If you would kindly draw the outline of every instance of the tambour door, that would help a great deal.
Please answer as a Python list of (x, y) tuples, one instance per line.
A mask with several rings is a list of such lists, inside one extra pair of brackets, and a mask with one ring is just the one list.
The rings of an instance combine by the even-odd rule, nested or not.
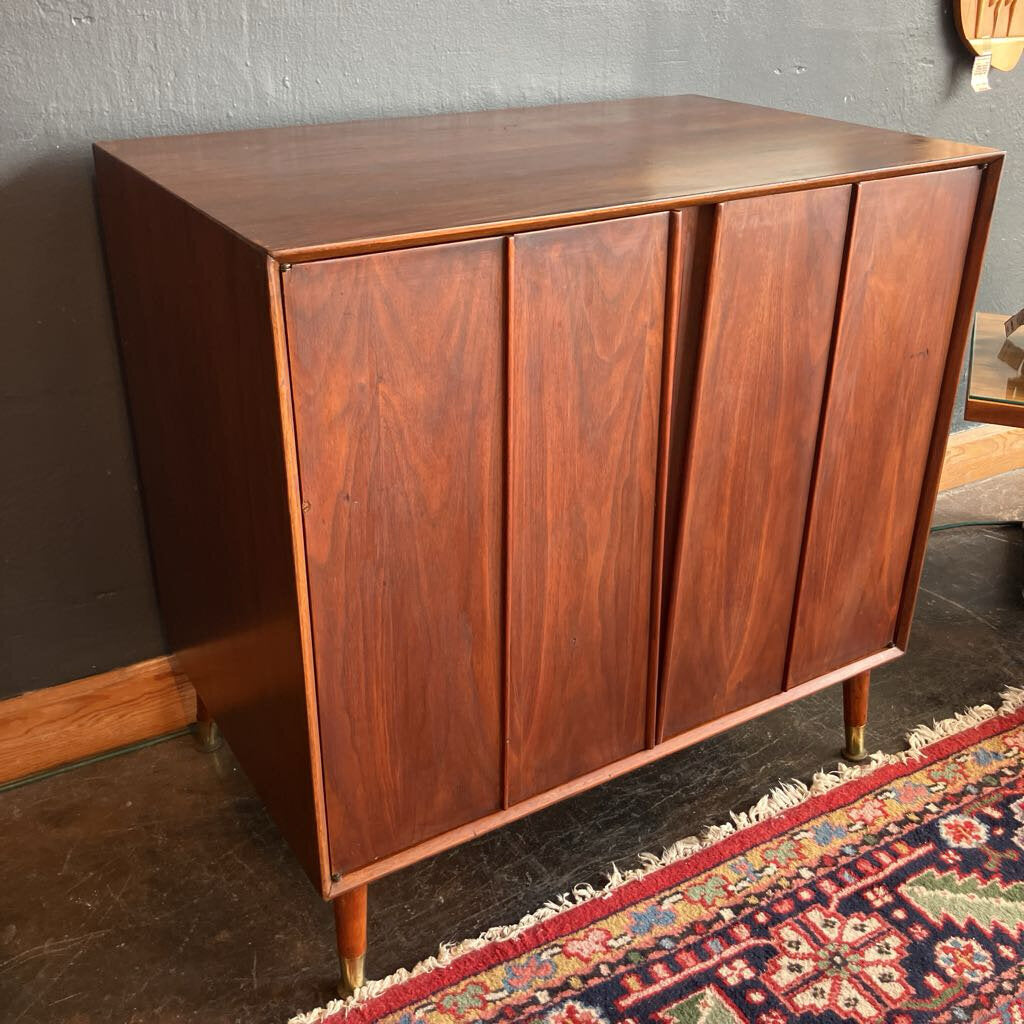
[(504, 370), (503, 242), (498, 238), (294, 265), (283, 278), (309, 583), (309, 591), (332, 871), (357, 868), (499, 808), (501, 800), (501, 647)]
[(513, 238), (510, 264), (508, 589), (509, 675), (509, 796), (512, 803), (556, 786), (643, 748), (645, 739), (647, 671), (655, 478), (666, 280), (668, 214), (635, 217), (519, 235)]
[(883, 650), (894, 641), (929, 447), (980, 180), (980, 169), (973, 167), (865, 182), (857, 186), (847, 272), (825, 419), (794, 633), (789, 683), (798, 684)]
[[(849, 209), (850, 187), (834, 187), (728, 202), (716, 208), (703, 317), (692, 380), (681, 380), (680, 387), (692, 389), (689, 437), (681, 475), (680, 521), (666, 526), (677, 531), (674, 567), (670, 567), (661, 682), (660, 732), (665, 738), (782, 691), (792, 612)], [(682, 306), (682, 319), (700, 315), (699, 307)], [(680, 329), (681, 340), (695, 332)]]

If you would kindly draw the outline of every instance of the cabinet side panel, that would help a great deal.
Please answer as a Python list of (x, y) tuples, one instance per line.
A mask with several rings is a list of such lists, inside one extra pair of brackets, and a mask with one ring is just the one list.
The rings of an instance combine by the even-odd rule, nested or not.
[(304, 518), (332, 869), (344, 873), (497, 810), (501, 803), (503, 427), (504, 423), (503, 242), (492, 239), (293, 266), (283, 277)]
[(669, 737), (782, 691), (786, 654), (847, 224), (850, 188), (839, 187), (725, 203), (718, 210), (693, 401), (672, 594), (668, 615), (662, 687), (664, 735)]
[(655, 478), (667, 263), (668, 215), (653, 215), (516, 236), (511, 291), (509, 462), (509, 680), (510, 698), (509, 779), (511, 801), (523, 800), (643, 748), (645, 735)]
[(311, 766), (302, 659), (266, 257), (103, 152), (96, 151), (97, 183), (156, 584), (167, 640), (175, 659), (217, 721), (234, 753), (317, 886), (321, 888)]
[(794, 686), (892, 645), (919, 501), (980, 178), (979, 168), (966, 168), (862, 183), (858, 186), (846, 278), (819, 455), (794, 632), (788, 683)]

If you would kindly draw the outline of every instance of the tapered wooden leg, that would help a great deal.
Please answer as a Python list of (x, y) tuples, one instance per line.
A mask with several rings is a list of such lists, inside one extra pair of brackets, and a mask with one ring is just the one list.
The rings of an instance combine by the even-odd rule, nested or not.
[(197, 696), (196, 704), (197, 708), (197, 720), (196, 739), (202, 751), (211, 752), (218, 750), (224, 743), (216, 723), (201, 699)]
[(367, 945), (367, 889), (365, 885), (344, 893), (333, 900), (337, 945), (341, 971), (341, 980), (338, 987), (339, 994), (343, 997), (350, 995), (365, 983), (365, 957)]
[(865, 672), (844, 681), (843, 688), (845, 732), (846, 744), (844, 754), (847, 759), (853, 761), (860, 761), (866, 759), (865, 744), (865, 730), (868, 712), (870, 673)]

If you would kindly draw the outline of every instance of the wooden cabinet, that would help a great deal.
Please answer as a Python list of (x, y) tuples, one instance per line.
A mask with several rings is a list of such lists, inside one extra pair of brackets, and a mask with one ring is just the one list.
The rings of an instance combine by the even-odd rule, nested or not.
[(339, 897), (346, 962), (359, 942), (364, 883), (827, 684), (847, 680), (847, 724), (861, 728), (868, 671), (904, 649), (1002, 154), (984, 149), (696, 97), (668, 98), (100, 144), (95, 148), (98, 188), (161, 607), (173, 651), (325, 897)]

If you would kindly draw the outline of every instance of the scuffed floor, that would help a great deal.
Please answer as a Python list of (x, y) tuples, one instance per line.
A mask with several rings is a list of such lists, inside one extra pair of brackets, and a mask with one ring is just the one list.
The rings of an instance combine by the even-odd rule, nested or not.
[[(330, 999), (336, 974), (331, 915), (300, 871), (227, 750), (208, 756), (181, 738), (0, 794), (0, 1020), (2, 1024), (278, 1022)], [(630, 866), (639, 851), (654, 850), (748, 806), (782, 778), (803, 777), (835, 762), (842, 732), (840, 690), (835, 687), (385, 880), (371, 888), (369, 972), (381, 975), (433, 953), (440, 941), (457, 939), (518, 918), (578, 881), (598, 881), (611, 861)], [(966, 705), (994, 702), (1005, 685), (1024, 684), (1024, 536), (1018, 528), (950, 530), (931, 539), (909, 655), (874, 674), (868, 745), (890, 751), (903, 749), (903, 734), (916, 724), (947, 716)], [(1021, 516), (1024, 511), (1024, 470), (943, 494), (935, 521)]]

